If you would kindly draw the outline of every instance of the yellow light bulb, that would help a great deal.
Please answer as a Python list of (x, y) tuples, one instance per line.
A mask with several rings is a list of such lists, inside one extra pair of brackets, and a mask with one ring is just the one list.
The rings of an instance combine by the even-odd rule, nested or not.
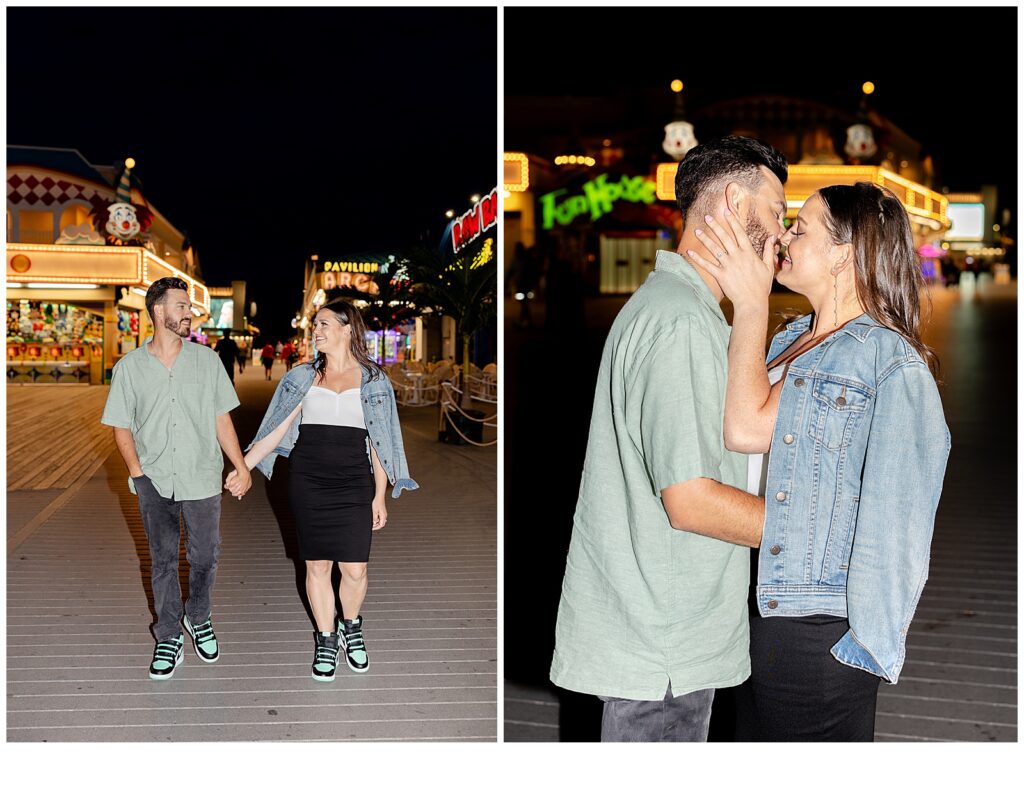
[(875, 86), (872, 82), (868, 81), (862, 85), (862, 90), (864, 94), (868, 95), (872, 94), (875, 90)]
[(670, 87), (673, 92), (678, 93), (682, 91), (684, 87), (683, 81), (676, 79), (671, 82)]
[(136, 163), (133, 158), (130, 157), (125, 160), (125, 164), (126, 168), (131, 169), (135, 167)]

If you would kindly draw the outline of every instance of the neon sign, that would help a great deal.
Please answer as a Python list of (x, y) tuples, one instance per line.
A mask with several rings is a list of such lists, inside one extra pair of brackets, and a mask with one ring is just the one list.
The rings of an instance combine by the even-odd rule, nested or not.
[(331, 261), (324, 262), (323, 272), (330, 272), (353, 273), (377, 273), (381, 271), (380, 265), (374, 262)]
[(614, 204), (621, 201), (632, 202), (640, 202), (650, 205), (656, 200), (656, 183), (643, 176), (624, 176), (612, 183), (606, 173), (583, 185), (583, 194), (565, 197), (567, 190), (561, 189), (544, 195), (539, 198), (542, 211), (542, 226), (546, 231), (551, 229), (556, 225), (568, 225), (579, 216), (589, 213), (591, 221), (595, 221), (612, 210)]
[(456, 253), (478, 238), (482, 234), (496, 224), (498, 210), (497, 187), (472, 207), (472, 209), (453, 221), (451, 229), (453, 251)]

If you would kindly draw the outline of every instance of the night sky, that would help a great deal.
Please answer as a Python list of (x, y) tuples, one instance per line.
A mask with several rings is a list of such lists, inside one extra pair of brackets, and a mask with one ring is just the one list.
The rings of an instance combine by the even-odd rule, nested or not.
[(304, 261), (313, 252), (323, 261), (372, 254), (392, 254), (418, 242), (438, 246), (446, 224), (445, 210), (468, 211), (470, 195), (491, 191), (497, 179), (497, 19), (495, 8), (382, 9), (326, 8), (174, 8), (142, 9), (8, 8), (7, 13), (7, 143), (78, 149), (91, 164), (110, 165), (132, 155), (147, 200), (194, 242), (208, 286), (244, 279), (259, 311), (251, 322), (276, 338), (290, 333), (290, 319), (301, 304)]
[[(999, 206), (1015, 209), (1017, 174), (1017, 8), (686, 8), (568, 9), (505, 8), (505, 97), (532, 96), (588, 97), (635, 96), (637, 116), (649, 114), (663, 125), (671, 121), (674, 106), (669, 84), (676, 77), (683, 81), (688, 112), (722, 100), (765, 94), (797, 97), (856, 112), (864, 80), (877, 84), (870, 104), (932, 153), (939, 182), (954, 191), (975, 191), (987, 183), (999, 185)], [(505, 103), (506, 149), (517, 149), (516, 139), (527, 140), (531, 132), (516, 123), (514, 101)], [(571, 123), (571, 102), (563, 103), (566, 127)]]

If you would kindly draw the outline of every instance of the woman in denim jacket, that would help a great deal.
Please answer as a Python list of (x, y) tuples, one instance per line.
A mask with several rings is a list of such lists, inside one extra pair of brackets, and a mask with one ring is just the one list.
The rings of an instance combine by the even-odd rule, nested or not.
[[(338, 299), (320, 308), (314, 320), (314, 341), (318, 354), (313, 362), (296, 366), (282, 378), (245, 460), (250, 469), (257, 467), (270, 479), (276, 455), (290, 456), (289, 493), (298, 533), (300, 555), (306, 562), (306, 591), (317, 627), (311, 676), (317, 681), (333, 681), (340, 649), (344, 648), (348, 665), (355, 672), (367, 672), (369, 665), (362, 629), (360, 610), (367, 588), (367, 565), (372, 532), (383, 528), (387, 520), (385, 494), (389, 481), (395, 486), (393, 497), (419, 486), (409, 477), (393, 389), (381, 369), (370, 359), (365, 346), (365, 327), (359, 312), (349, 303)], [(335, 628), (335, 605), (330, 573), (337, 562), (342, 573), (339, 596), (343, 613)]]
[[(927, 576), (930, 545), (951, 440), (933, 374), (938, 361), (919, 334), (919, 296), (923, 284), (907, 214), (894, 194), (869, 183), (824, 187), (806, 201), (794, 223), (778, 242), (787, 248), (776, 277), (775, 241), (769, 240), (762, 254), (755, 253), (737, 220), (727, 216), (725, 227), (712, 219), (701, 238), (716, 261), (689, 254), (716, 278), (734, 305), (724, 428), (727, 448), (753, 455), (749, 490), (765, 495), (766, 519), (755, 567), (751, 601), (751, 677), (738, 694), (739, 738), (758, 741), (872, 741), (879, 680), (896, 684), (904, 661), (907, 632)], [(768, 298), (773, 278), (809, 299), (814, 313), (796, 320), (774, 336), (765, 362), (764, 339), (768, 321)]]

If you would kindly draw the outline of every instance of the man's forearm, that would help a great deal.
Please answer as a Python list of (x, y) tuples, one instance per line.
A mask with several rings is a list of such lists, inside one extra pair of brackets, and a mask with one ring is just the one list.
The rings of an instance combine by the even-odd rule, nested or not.
[(218, 442), (231, 463), (239, 471), (248, 471), (231, 418), (229, 412), (216, 417), (216, 429)]
[(748, 547), (759, 547), (765, 519), (765, 499), (706, 478), (698, 478), (668, 487), (662, 491), (662, 500), (672, 526), (678, 530), (690, 532)]
[(130, 429), (113, 427), (115, 443), (128, 469), (129, 474), (132, 478), (141, 476), (143, 472)]

